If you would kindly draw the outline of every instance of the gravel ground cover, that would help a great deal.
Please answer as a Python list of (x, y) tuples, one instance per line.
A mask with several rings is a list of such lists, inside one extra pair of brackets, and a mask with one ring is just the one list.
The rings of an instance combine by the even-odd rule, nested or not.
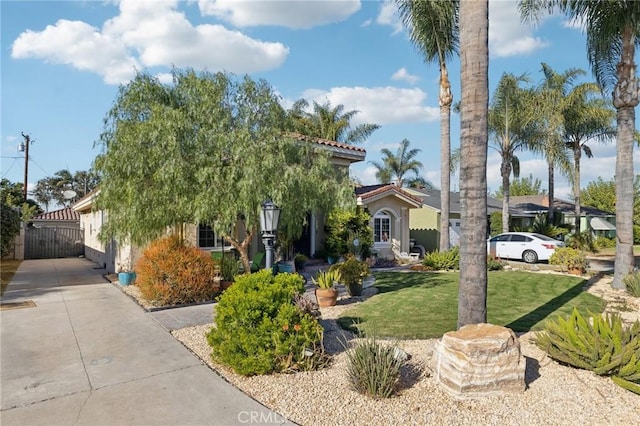
[[(435, 339), (396, 341), (397, 345), (410, 354), (411, 358), (403, 369), (399, 395), (387, 400), (374, 400), (352, 391), (347, 380), (344, 344), (352, 344), (355, 339), (336, 325), (335, 320), (350, 304), (321, 309), (325, 330), (325, 347), (333, 356), (333, 365), (320, 371), (247, 377), (237, 375), (227, 368), (212, 361), (205, 335), (213, 324), (174, 330), (173, 335), (208, 365), (231, 383), (258, 401), (292, 421), (301, 425), (358, 425), (381, 424), (421, 425), (425, 424), (452, 425), (466, 424), (535, 425), (608, 425), (637, 424), (640, 417), (640, 397), (615, 385), (610, 379), (597, 376), (590, 372), (562, 366), (549, 358), (531, 342), (532, 332), (519, 335), (522, 352), (526, 358), (527, 365), (526, 378), (527, 388), (524, 393), (507, 396), (461, 401), (453, 399), (440, 389), (432, 377), (432, 356)], [(605, 277), (595, 281), (587, 290), (607, 300), (626, 300), (625, 319), (632, 320), (640, 317), (640, 307), (637, 301), (607, 287), (611, 279)], [(374, 294), (376, 289), (369, 289), (364, 298)]]

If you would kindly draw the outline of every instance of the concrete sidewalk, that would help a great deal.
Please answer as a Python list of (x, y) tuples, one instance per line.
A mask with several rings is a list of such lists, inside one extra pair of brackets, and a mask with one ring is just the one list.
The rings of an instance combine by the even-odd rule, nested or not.
[[(76, 424), (99, 425), (182, 425), (287, 424), (286, 420), (245, 395), (208, 368), (169, 334), (163, 327), (125, 295), (101, 276), (104, 271), (94, 268), (94, 264), (84, 259), (24, 260), (3, 296), (0, 317), (1, 402), (0, 421), (1, 425), (69, 425)], [(6, 305), (31, 300), (35, 306), (25, 307)]]

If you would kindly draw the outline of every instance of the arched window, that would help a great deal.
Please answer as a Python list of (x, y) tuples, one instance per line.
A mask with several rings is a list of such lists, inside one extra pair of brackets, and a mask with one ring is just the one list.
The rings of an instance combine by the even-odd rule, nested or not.
[(378, 213), (374, 217), (374, 243), (390, 243), (391, 239), (391, 218), (389, 214), (383, 211)]

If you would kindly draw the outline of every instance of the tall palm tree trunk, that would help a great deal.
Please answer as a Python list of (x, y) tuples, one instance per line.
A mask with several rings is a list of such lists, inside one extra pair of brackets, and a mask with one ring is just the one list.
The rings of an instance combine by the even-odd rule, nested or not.
[(451, 159), (450, 136), (450, 116), (453, 97), (451, 91), (446, 65), (443, 61), (440, 66), (440, 93), (439, 97), (440, 111), (440, 118), (441, 144), (440, 148), (441, 154), (441, 201), (440, 232), (439, 251), (445, 251), (449, 249), (450, 238), (449, 231), (450, 203), (450, 165)]
[(549, 202), (547, 214), (547, 221), (550, 225), (554, 223), (554, 200), (555, 178), (554, 174), (555, 169), (553, 163), (553, 158), (548, 159), (548, 196)]
[(616, 232), (617, 238), (613, 285), (612, 288), (624, 288), (623, 279), (634, 269), (633, 242), (633, 181), (634, 177), (633, 156), (633, 149), (635, 126), (635, 106), (639, 104), (638, 82), (634, 60), (634, 28), (626, 26), (622, 36), (622, 53), (620, 62), (617, 67), (618, 78), (613, 95), (613, 103), (617, 110), (617, 144), (616, 167)]
[(575, 142), (573, 147), (574, 155), (574, 165), (573, 188), (575, 211), (574, 209), (575, 219), (575, 235), (580, 238), (581, 228), (581, 220), (580, 181), (580, 168), (582, 148), (579, 142)]
[(503, 195), (502, 218), (502, 232), (504, 233), (509, 231), (509, 211), (510, 189), (510, 184), (509, 180), (511, 173), (511, 165), (509, 161), (504, 158), (501, 165), (502, 187)]
[(460, 249), (460, 276), (457, 328), (469, 324), (486, 322), (487, 316), (486, 302), (487, 298), (486, 235), (487, 221), (487, 182), (486, 178), (488, 137), (488, 0), (461, 0), (459, 14), (460, 18), (461, 74), (461, 158), (460, 177), (461, 199), (461, 221), (462, 231)]

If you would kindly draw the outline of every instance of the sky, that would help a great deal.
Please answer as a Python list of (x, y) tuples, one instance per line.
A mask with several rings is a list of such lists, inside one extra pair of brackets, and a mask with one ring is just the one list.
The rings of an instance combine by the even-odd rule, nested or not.
[[(23, 182), (25, 158), (17, 149), (23, 131), (34, 141), (29, 149), (28, 187), (61, 169), (88, 170), (101, 147), (96, 144), (102, 131), (104, 116), (115, 100), (119, 87), (132, 79), (137, 71), (145, 71), (168, 83), (171, 66), (212, 71), (224, 71), (268, 80), (287, 107), (298, 99), (344, 105), (346, 111), (359, 110), (352, 123), (375, 123), (381, 126), (363, 145), (367, 152), (366, 161), (351, 165), (351, 173), (364, 184), (375, 184), (375, 169), (368, 161), (379, 161), (382, 147), (395, 152), (403, 138), (409, 140), (412, 148), (422, 149), (417, 158), (424, 166), (421, 175), (436, 186), (440, 186), (438, 82), (439, 71), (436, 63), (426, 63), (410, 41), (397, 16), (393, 4), (386, 1), (331, 0), (327, 1), (220, 0), (22, 1), (0, 1), (1, 26), (1, 176), (13, 182)], [(572, 67), (588, 71), (583, 81), (594, 81), (586, 57), (585, 37), (581, 27), (559, 15), (546, 17), (537, 26), (521, 24), (514, 0), (490, 0), (489, 63), (490, 94), (503, 73), (526, 74), (534, 85), (542, 80), (541, 65), (543, 61), (560, 73)], [(615, 143), (592, 143), (593, 158), (582, 158), (581, 188), (599, 177), (613, 180), (615, 168)], [(520, 152), (521, 176), (533, 175), (547, 185), (547, 167), (542, 157)], [(499, 155), (489, 148), (487, 183), (492, 192), (501, 185)], [(457, 58), (448, 63), (454, 101), (460, 100), (460, 66)], [(557, 173), (555, 197), (571, 199), (569, 181)], [(459, 147), (459, 116), (452, 114), (451, 130), (452, 148)], [(636, 174), (640, 171), (640, 149), (633, 154)], [(460, 187), (457, 174), (451, 179), (453, 191)]]

